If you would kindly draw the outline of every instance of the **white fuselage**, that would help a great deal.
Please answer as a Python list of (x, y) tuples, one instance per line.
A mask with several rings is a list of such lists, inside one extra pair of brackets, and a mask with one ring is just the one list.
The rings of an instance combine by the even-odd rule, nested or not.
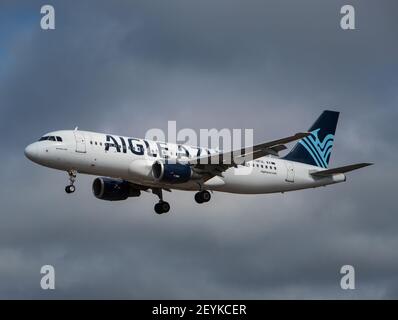
[(186, 190), (199, 190), (204, 189), (225, 192), (245, 194), (256, 194), (282, 192), (322, 186), (345, 181), (345, 174), (337, 174), (326, 177), (315, 177), (309, 174), (322, 168), (301, 163), (289, 161), (272, 157), (265, 157), (230, 168), (223, 172), (221, 176), (215, 176), (209, 179), (192, 179), (188, 182), (168, 184), (155, 181), (152, 174), (152, 165), (156, 160), (173, 159), (179, 161), (185, 161), (201, 156), (215, 153), (217, 151), (203, 148), (118, 136), (78, 130), (65, 130), (48, 133), (47, 136), (62, 137), (57, 141), (51, 141), (47, 140), (34, 142), (26, 148), (25, 152), (28, 158), (37, 163), (48, 167), (64, 171), (75, 170), (80, 173), (118, 178), (143, 186), (160, 188)]

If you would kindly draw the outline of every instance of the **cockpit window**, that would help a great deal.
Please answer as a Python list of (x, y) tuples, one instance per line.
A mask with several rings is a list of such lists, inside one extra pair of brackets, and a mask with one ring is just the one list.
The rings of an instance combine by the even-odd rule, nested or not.
[(44, 136), (40, 138), (39, 141), (44, 141), (48, 140), (51, 141), (55, 141), (62, 142), (62, 138), (58, 136), (54, 137), (56, 136)]

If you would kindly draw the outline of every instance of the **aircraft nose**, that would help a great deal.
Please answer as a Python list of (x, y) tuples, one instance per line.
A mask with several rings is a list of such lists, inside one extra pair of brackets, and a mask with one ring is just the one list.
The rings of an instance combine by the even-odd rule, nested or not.
[(26, 157), (31, 160), (33, 161), (37, 160), (38, 156), (38, 148), (36, 144), (34, 143), (32, 144), (31, 144), (26, 147), (24, 152)]

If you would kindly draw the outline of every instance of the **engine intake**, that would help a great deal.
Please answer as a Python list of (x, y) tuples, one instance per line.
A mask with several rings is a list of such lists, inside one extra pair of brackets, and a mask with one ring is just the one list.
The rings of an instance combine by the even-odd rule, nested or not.
[(125, 200), (129, 197), (137, 197), (141, 194), (140, 190), (133, 188), (131, 184), (127, 181), (119, 179), (115, 179), (103, 177), (97, 177), (93, 182), (92, 188), (94, 196), (101, 200), (116, 201)]
[(190, 180), (193, 174), (192, 170), (190, 165), (177, 163), (164, 163), (160, 161), (156, 161), (152, 166), (152, 173), (155, 180), (159, 182), (173, 183), (184, 183)]

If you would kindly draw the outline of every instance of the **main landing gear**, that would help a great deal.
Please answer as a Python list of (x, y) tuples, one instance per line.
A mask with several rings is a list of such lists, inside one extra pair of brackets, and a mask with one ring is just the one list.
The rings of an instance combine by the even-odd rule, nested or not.
[(156, 205), (155, 203), (154, 209), (157, 214), (161, 214), (166, 213), (170, 210), (170, 206), (168, 202), (164, 201), (163, 202), (163, 198), (162, 189), (154, 188), (156, 189), (151, 189), (153, 190), (151, 191), (159, 197), (159, 201)]
[[(153, 188), (152, 190), (153, 194), (156, 194), (159, 198), (159, 202), (155, 204), (154, 209), (157, 214), (161, 214), (169, 212), (170, 208), (170, 207), (169, 203), (163, 200), (162, 188)], [(211, 197), (211, 196), (210, 192), (206, 190), (198, 191), (195, 195), (195, 201), (198, 203), (204, 203), (210, 201)]]
[(210, 201), (211, 197), (211, 194), (206, 190), (202, 190), (204, 191), (197, 192), (195, 195), (195, 201), (200, 204), (203, 203)]
[(75, 192), (76, 188), (75, 189), (74, 183), (76, 180), (76, 174), (77, 174), (76, 170), (69, 170), (68, 172), (70, 184), (69, 185), (65, 187), (65, 192), (69, 194)]
[(159, 201), (159, 202), (155, 204), (154, 208), (156, 213), (159, 214), (167, 213), (170, 210), (170, 206), (168, 202), (163, 201)]

